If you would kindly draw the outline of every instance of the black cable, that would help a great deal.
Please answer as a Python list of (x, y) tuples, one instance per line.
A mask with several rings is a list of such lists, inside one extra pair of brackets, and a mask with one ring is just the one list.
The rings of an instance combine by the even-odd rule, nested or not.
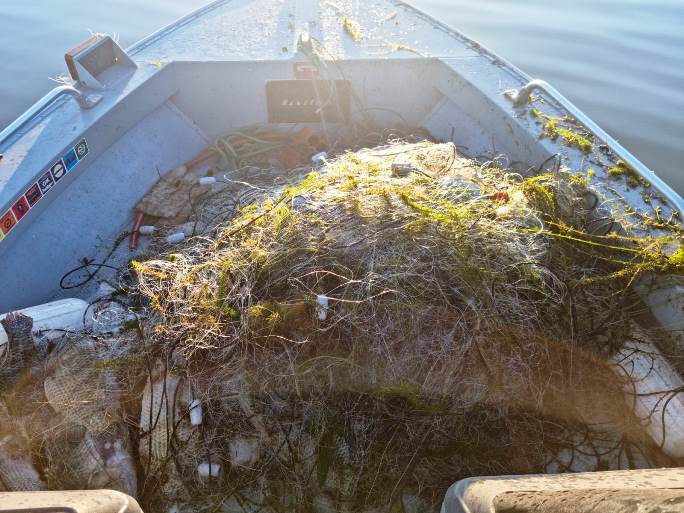
[[(81, 260), (82, 264), (64, 274), (60, 280), (59, 285), (62, 290), (69, 290), (81, 287), (94, 279), (101, 269), (105, 268), (117, 271), (121, 268), (106, 264), (114, 253), (125, 239), (132, 233), (128, 232), (123, 232), (116, 240), (113, 246), (102, 262), (99, 263), (85, 257)], [(86, 269), (88, 276), (81, 281), (73, 285), (65, 285), (68, 279), (73, 275)], [(89, 271), (90, 268), (95, 268), (94, 272)]]
[[(111, 266), (104, 263), (96, 263), (84, 257), (82, 266), (75, 268), (63, 275), (62, 279), (60, 281), (60, 288), (63, 290), (69, 290), (81, 287), (94, 279), (97, 274), (102, 268), (106, 268), (118, 271), (118, 267)], [(67, 279), (74, 274), (80, 271), (90, 268), (91, 267), (96, 268), (95, 272), (88, 272), (88, 276), (74, 285), (65, 286), (64, 284)]]

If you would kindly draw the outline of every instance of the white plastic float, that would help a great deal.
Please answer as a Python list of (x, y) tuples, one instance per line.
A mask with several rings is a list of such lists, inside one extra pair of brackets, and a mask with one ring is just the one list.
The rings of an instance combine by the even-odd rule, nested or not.
[[(84, 317), (85, 313), (88, 308), (88, 303), (80, 299), (70, 298), (40, 305), (20, 310), (19, 312), (33, 319), (33, 333), (36, 334), (40, 333), (50, 335), (50, 332), (54, 332), (59, 330), (60, 335), (63, 331), (81, 331), (86, 327), (84, 324)], [(4, 348), (8, 341), (8, 335), (0, 324), (0, 354), (4, 352)], [(0, 320), (6, 317), (7, 313), (0, 315)]]
[(316, 299), (316, 312), (317, 316), (320, 321), (324, 321), (328, 318), (329, 304), (329, 300), (328, 296), (324, 295), (318, 295)]
[(612, 359), (618, 373), (628, 377), (630, 381), (625, 388), (625, 397), (642, 423), (645, 429), (657, 445), (669, 456), (680, 458), (684, 457), (684, 382), (672, 366), (651, 341), (628, 341)]
[(143, 225), (138, 229), (139, 234), (145, 236), (149, 236), (154, 234), (156, 230), (156, 227), (152, 225)]
[(189, 409), (190, 419), (191, 425), (196, 426), (201, 425), (203, 421), (203, 417), (202, 406), (201, 401), (197, 399), (193, 399), (189, 404)]
[(219, 478), (221, 471), (221, 465), (217, 463), (202, 463), (198, 465), (198, 475), (202, 478)]
[(326, 159), (328, 158), (328, 153), (326, 152), (321, 152), (312, 156), (311, 159), (312, 164), (316, 165), (316, 166), (324, 164)]
[(646, 304), (650, 307), (651, 311), (655, 317), (664, 328), (669, 331), (672, 336), (678, 343), (680, 350), (684, 350), (684, 284), (675, 282), (676, 278), (666, 277), (664, 278), (652, 279), (647, 285), (650, 290), (643, 295)]
[(179, 243), (184, 241), (186, 237), (184, 233), (182, 232), (176, 232), (171, 234), (166, 237), (166, 242), (169, 244), (174, 244)]
[(205, 186), (213, 185), (217, 183), (217, 179), (214, 177), (210, 176), (207, 176), (199, 178), (198, 183)]

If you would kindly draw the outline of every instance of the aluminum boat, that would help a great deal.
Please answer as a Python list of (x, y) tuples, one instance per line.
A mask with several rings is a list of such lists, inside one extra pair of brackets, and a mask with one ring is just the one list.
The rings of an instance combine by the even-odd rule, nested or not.
[[(332, 137), (342, 129), (370, 119), (378, 127), (390, 129), (400, 126), (421, 127), (438, 141), (453, 142), (464, 156), (498, 158), (531, 172), (542, 172), (561, 164), (585, 177), (605, 197), (604, 216), (610, 219), (612, 209), (634, 211), (679, 225), (684, 211), (684, 199), (546, 81), (533, 78), (466, 36), (398, 0), (218, 0), (188, 15), (124, 50), (111, 36), (97, 34), (65, 54), (68, 77), (0, 134), (0, 312), (11, 312), (61, 300), (89, 301), (97, 295), (98, 280), (110, 278), (135, 255), (121, 239), (133, 224), (135, 203), (164, 175), (212, 146), (219, 136), (248, 125), (312, 126)], [(642, 295), (658, 322), (684, 347), (684, 284), (676, 276), (644, 286)], [(475, 500), (472, 491), (479, 481), (456, 485), (449, 493), (443, 511), (490, 511), (494, 487), (482, 486), (491, 495)], [(513, 479), (515, 491), (559, 489), (569, 480), (533, 481)], [(570, 120), (580, 138), (550, 133), (540, 118)], [(75, 269), (99, 276), (75, 288), (65, 278)], [(591, 486), (619, 488), (614, 480), (591, 479)], [(675, 472), (669, 485), (682, 488), (684, 477)], [(647, 475), (638, 474), (635, 486), (652, 484)], [(145, 251), (144, 240), (136, 251)]]

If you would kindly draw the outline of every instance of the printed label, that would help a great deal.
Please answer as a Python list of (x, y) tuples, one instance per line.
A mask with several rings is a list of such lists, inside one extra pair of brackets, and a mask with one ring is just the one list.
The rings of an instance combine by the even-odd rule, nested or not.
[(305, 80), (272, 80), (266, 82), (266, 92), (269, 123), (295, 123), (345, 122), (349, 119), (351, 103), (351, 82), (344, 80)]
[(28, 213), (30, 207), (29, 207), (28, 203), (24, 197), (19, 198), (12, 207), (12, 211), (15, 216), (17, 221), (18, 221)]
[(85, 139), (82, 139), (75, 147), (74, 149), (78, 158), (79, 162), (81, 160), (88, 154), (89, 150), (87, 143)]
[(11, 211), (7, 211), (0, 219), (0, 229), (4, 235), (7, 235), (16, 223), (14, 216)]
[(28, 202), (28, 204), (32, 207), (42, 198), (42, 194), (38, 183), (36, 183), (25, 192), (25, 197)]
[(63, 156), (62, 159), (67, 170), (69, 171), (78, 163), (78, 159), (75, 151), (73, 148)]
[(61, 160), (52, 165), (50, 171), (56, 183), (58, 181), (66, 174), (67, 170), (62, 160)]
[(55, 181), (52, 176), (51, 171), (48, 171), (42, 175), (38, 180), (38, 184), (42, 193), (45, 194), (55, 185)]
[(0, 242), (13, 228), (45, 194), (55, 186), (57, 182), (79, 163), (89, 152), (88, 145), (84, 137), (59, 160), (50, 166), (38, 179), (11, 207), (0, 219)]

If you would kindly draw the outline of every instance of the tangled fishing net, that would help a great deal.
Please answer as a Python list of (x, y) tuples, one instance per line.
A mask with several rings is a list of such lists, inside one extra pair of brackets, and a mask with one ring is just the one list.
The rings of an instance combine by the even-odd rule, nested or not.
[[(92, 341), (60, 351), (58, 369), (47, 372), (40, 398), (63, 416), (52, 422), (64, 442), (41, 442), (51, 487), (80, 487), (86, 481), (133, 490), (148, 511), (304, 511), (437, 511), (447, 488), (459, 478), (484, 475), (648, 467), (670, 462), (646, 435), (623, 397), (627, 376), (616, 372), (607, 360), (639, 332), (634, 328), (643, 307), (629, 286), (643, 274), (684, 272), (684, 255), (678, 235), (641, 239), (597, 216), (600, 199), (583, 178), (561, 170), (531, 177), (459, 156), (452, 144), (392, 141), (384, 146), (342, 154), (317, 168), (293, 168), (278, 175), (250, 166), (228, 173), (217, 191), (200, 197), (191, 208), (194, 236), (180, 247), (159, 243), (132, 264), (124, 302), (140, 315), (114, 342)], [(135, 458), (138, 482), (82, 467), (104, 447), (121, 470)], [(66, 457), (64, 451), (73, 445), (86, 457)]]
[[(570, 470), (579, 459), (594, 459), (597, 469), (652, 465), (661, 455), (644, 437), (622, 397), (623, 382), (605, 361), (629, 338), (638, 305), (627, 287), (640, 273), (681, 269), (681, 262), (662, 251), (674, 240), (642, 241), (600, 229), (593, 214), (597, 198), (580, 178), (561, 172), (528, 178), (457, 156), (453, 144), (401, 143), (345, 154), (304, 177), (296, 170), (282, 180), (292, 185), (265, 189), (256, 178), (232, 181), (222, 194), (209, 199), (197, 220), (205, 230), (179, 251), (133, 264), (142, 303), (149, 305), (149, 317), (139, 328), (149, 354), (160, 359), (144, 393), (140, 454), (147, 467), (145, 489), (163, 503), (192, 503), (199, 509), (217, 504), (241, 510), (369, 511), (407, 502), (436, 509), (450, 483), (465, 476)], [(224, 222), (215, 223), (217, 206), (241, 193), (251, 199)], [(193, 398), (201, 400), (205, 417), (201, 430), (192, 428), (188, 406)], [(218, 464), (224, 471), (215, 479), (198, 479), (197, 467)]]

